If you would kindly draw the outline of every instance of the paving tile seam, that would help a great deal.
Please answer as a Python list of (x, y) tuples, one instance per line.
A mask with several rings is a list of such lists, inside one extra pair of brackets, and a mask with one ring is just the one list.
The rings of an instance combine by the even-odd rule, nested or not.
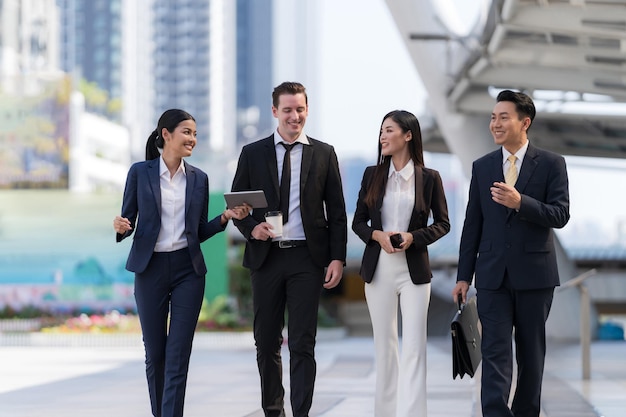
[[(547, 371), (544, 375), (542, 394), (542, 407), (547, 417), (600, 417), (595, 408), (577, 391), (571, 387), (568, 383)], [(576, 412), (575, 415), (570, 413)]]

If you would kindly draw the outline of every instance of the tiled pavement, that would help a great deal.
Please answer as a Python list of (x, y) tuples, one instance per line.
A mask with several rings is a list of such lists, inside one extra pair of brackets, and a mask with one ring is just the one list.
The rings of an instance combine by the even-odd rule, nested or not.
[[(148, 417), (150, 413), (144, 371), (142, 346), (139, 337), (105, 343), (106, 338), (91, 345), (84, 341), (77, 343), (49, 338), (27, 343), (13, 343), (0, 333), (0, 417)], [(575, 344), (550, 344), (544, 384), (543, 404), (545, 417), (622, 417), (626, 415), (626, 342), (594, 342), (592, 348), (591, 379), (583, 382), (580, 361), (580, 347)], [(259, 387), (252, 339), (250, 335), (224, 336), (217, 334), (199, 334), (194, 345), (185, 406), (185, 417), (263, 417), (259, 405)], [(374, 387), (373, 346), (371, 337), (320, 337), (317, 350), (318, 374), (312, 417), (373, 417), (373, 391)], [(428, 417), (480, 417), (477, 402), (480, 373), (473, 379), (452, 380), (449, 340), (445, 338), (430, 338), (428, 349)], [(285, 350), (283, 359), (288, 360), (288, 354)]]

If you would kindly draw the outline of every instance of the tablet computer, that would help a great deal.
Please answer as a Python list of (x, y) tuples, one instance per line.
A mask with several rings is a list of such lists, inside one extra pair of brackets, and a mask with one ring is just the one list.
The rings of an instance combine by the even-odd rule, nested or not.
[(261, 190), (256, 190), (252, 191), (228, 192), (223, 194), (227, 204), (227, 208), (231, 208), (242, 205), (246, 203), (255, 208), (260, 208), (267, 207), (267, 203), (264, 192)]

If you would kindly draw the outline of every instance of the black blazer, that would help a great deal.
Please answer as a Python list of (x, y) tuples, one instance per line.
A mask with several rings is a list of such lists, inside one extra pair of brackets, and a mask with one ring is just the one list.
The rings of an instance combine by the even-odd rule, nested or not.
[[(324, 268), (333, 260), (345, 262), (347, 239), (347, 220), (341, 180), (337, 158), (332, 146), (309, 137), (310, 146), (303, 145), (303, 149), (300, 180), (300, 208), (308, 249), (314, 262)], [(234, 220), (235, 225), (247, 240), (243, 263), (246, 268), (257, 269), (263, 265), (271, 246), (271, 240), (265, 241), (256, 240), (251, 237), (252, 231), (257, 224), (265, 221), (264, 214), (268, 211), (279, 210), (279, 187), (277, 161), (273, 135), (247, 145), (242, 148), (232, 186), (232, 191), (264, 190), (268, 204), (267, 208), (254, 209), (251, 215), (242, 220)]]
[[(415, 166), (415, 203), (410, 220), (408, 230), (413, 236), (413, 244), (407, 248), (405, 252), (411, 280), (415, 284), (430, 283), (432, 276), (429, 260), (427, 245), (431, 244), (449, 232), (450, 226), (446, 200), (441, 178), (438, 172), (431, 169)], [(380, 244), (371, 239), (374, 230), (382, 230), (381, 208), (384, 196), (384, 192), (373, 207), (369, 207), (365, 204), (364, 199), (376, 168), (374, 165), (365, 169), (352, 226), (353, 231), (366, 243), (360, 273), (365, 282), (371, 282), (375, 272), (381, 249)], [(433, 215), (433, 223), (429, 226), (427, 222), (431, 211)], [(385, 176), (384, 188), (389, 177)]]
[[(133, 229), (123, 234), (116, 233), (116, 241), (119, 242), (134, 233), (134, 238), (126, 265), (127, 270), (137, 273), (143, 272), (151, 259), (161, 226), (161, 195), (159, 171), (159, 158), (151, 160), (139, 162), (132, 165), (127, 177), (123, 200), (121, 216), (129, 219)], [(187, 237), (188, 247), (195, 272), (202, 277), (207, 271), (203, 255), (199, 244), (215, 234), (224, 230), (226, 226), (219, 223), (221, 215), (208, 222), (208, 208), (209, 188), (207, 175), (201, 170), (185, 162), (186, 176), (185, 215), (185, 232)]]
[(559, 279), (553, 233), (553, 229), (565, 226), (569, 219), (569, 204), (568, 181), (565, 161), (562, 156), (535, 147), (529, 143), (515, 187), (521, 195), (521, 206), (518, 212), (496, 203), (491, 198), (490, 188), (494, 182), (504, 182), (501, 148), (474, 161), (465, 220), (461, 239), (457, 280), (471, 282), (474, 275), (476, 288), (495, 289), (500, 287), (506, 270), (513, 289), (525, 290), (547, 288), (559, 285)]

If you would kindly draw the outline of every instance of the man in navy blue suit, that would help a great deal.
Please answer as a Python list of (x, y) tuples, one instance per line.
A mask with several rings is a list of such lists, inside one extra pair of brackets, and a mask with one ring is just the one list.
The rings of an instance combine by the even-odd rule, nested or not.
[[(461, 238), (457, 282), (452, 294), (455, 300), (460, 295), (465, 303), (469, 286), (474, 277), (477, 291), (477, 306), (482, 328), (482, 357), (481, 400), (483, 417), (538, 417), (540, 413), (540, 400), (546, 348), (545, 325), (551, 307), (554, 289), (559, 283), (553, 228), (563, 228), (569, 220), (569, 203), (568, 180), (564, 157), (535, 147), (529, 142), (527, 134), (536, 113), (532, 99), (526, 94), (506, 90), (499, 93), (491, 118), (490, 129), (495, 142), (502, 147), (478, 159), (473, 164), (466, 215)], [(513, 373), (513, 352), (511, 338), (514, 329), (518, 374), (511, 409), (508, 405)]]

